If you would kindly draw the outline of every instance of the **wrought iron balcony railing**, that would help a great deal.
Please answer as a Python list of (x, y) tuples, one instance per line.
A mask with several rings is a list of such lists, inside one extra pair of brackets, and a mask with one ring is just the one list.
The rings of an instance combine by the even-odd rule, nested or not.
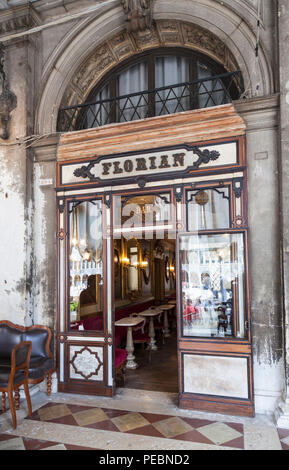
[(85, 129), (102, 126), (108, 124), (125, 122), (142, 119), (155, 116), (159, 116), (208, 107), (221, 105), (229, 103), (234, 99), (239, 99), (243, 89), (242, 75), (240, 71), (233, 72), (192, 81), (139, 92), (63, 108), (59, 110), (58, 121), (58, 130), (64, 132)]

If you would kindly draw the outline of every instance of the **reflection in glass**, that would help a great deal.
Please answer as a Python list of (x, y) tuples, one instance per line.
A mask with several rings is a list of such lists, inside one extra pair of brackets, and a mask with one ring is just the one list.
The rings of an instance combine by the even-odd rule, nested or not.
[(162, 194), (149, 194), (137, 196), (121, 197), (114, 197), (114, 223), (115, 227), (149, 226), (162, 223), (166, 223), (171, 220), (172, 215), (171, 212), (171, 200), (170, 193), (166, 193)]
[(245, 285), (244, 248), (243, 234), (239, 233), (226, 234), (198, 235), (185, 234), (180, 236), (180, 257), (182, 300), (182, 320), (184, 336), (221, 337), (232, 337), (245, 338), (245, 300), (244, 296)]
[(229, 193), (229, 188), (224, 188), (216, 189), (212, 189), (188, 191), (187, 196), (187, 209), (188, 231), (202, 230), (221, 229), (230, 228), (230, 216)]
[(70, 254), (70, 326), (73, 329), (80, 329), (103, 330), (103, 263), (102, 218), (101, 201), (88, 201), (84, 202), (70, 203), (69, 221), (70, 229), (70, 244), (69, 248)]

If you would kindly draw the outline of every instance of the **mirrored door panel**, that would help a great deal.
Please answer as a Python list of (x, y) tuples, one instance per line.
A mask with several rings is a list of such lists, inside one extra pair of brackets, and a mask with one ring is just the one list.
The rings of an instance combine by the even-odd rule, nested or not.
[(245, 338), (247, 334), (246, 325), (246, 275), (245, 254), (244, 233), (237, 233), (189, 234), (180, 235), (180, 242), (179, 246), (180, 254), (181, 304), (181, 314), (182, 336), (234, 338)]

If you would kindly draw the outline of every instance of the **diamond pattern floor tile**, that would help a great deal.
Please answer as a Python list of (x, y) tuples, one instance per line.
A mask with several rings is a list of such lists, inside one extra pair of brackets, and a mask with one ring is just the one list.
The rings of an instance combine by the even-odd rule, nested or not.
[(83, 411), (78, 412), (73, 415), (76, 421), (79, 426), (84, 426), (103, 421), (107, 420), (108, 418), (107, 416), (102, 409), (98, 408), (91, 408), (91, 409)]
[(133, 430), (142, 427), (150, 423), (139, 413), (128, 413), (126, 414), (118, 417), (112, 418), (112, 422), (116, 425), (120, 432), (132, 431)]
[[(26, 419), (52, 423), (56, 425), (62, 425), (114, 432), (130, 434), (133, 440), (133, 435), (175, 440), (200, 444), (217, 445), (226, 448), (244, 449), (244, 428), (242, 423), (221, 422), (152, 413), (146, 413), (78, 405), (64, 404), (50, 402), (33, 413), (32, 417), (27, 417)], [(92, 448), (75, 445), (68, 445), (63, 443), (24, 438), (13, 435), (2, 433), (0, 437), (0, 450), (17, 450), (92, 450)], [(278, 433), (281, 444), (283, 450), (289, 450), (289, 429), (278, 429)]]
[(179, 435), (188, 432), (192, 430), (192, 427), (181, 419), (182, 418), (176, 417), (173, 417), (157, 422), (152, 425), (165, 437), (168, 438), (174, 438)]
[(210, 440), (217, 445), (221, 445), (233, 440), (242, 436), (242, 434), (231, 427), (224, 423), (219, 422), (217, 423), (210, 424), (206, 426), (198, 428), (198, 431)]

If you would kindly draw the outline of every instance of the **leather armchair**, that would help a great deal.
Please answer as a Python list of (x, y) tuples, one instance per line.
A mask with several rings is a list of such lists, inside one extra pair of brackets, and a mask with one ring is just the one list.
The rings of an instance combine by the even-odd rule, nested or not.
[[(51, 391), (51, 377), (55, 369), (54, 359), (51, 350), (52, 333), (49, 327), (37, 325), (29, 327), (23, 327), (4, 320), (0, 322), (0, 366), (10, 365), (10, 355), (13, 348), (22, 341), (31, 341), (32, 345), (32, 348), (28, 372), (28, 384), (36, 384), (41, 382), (47, 377), (47, 394), (50, 395)], [(18, 394), (15, 395), (17, 408), (19, 401)]]

